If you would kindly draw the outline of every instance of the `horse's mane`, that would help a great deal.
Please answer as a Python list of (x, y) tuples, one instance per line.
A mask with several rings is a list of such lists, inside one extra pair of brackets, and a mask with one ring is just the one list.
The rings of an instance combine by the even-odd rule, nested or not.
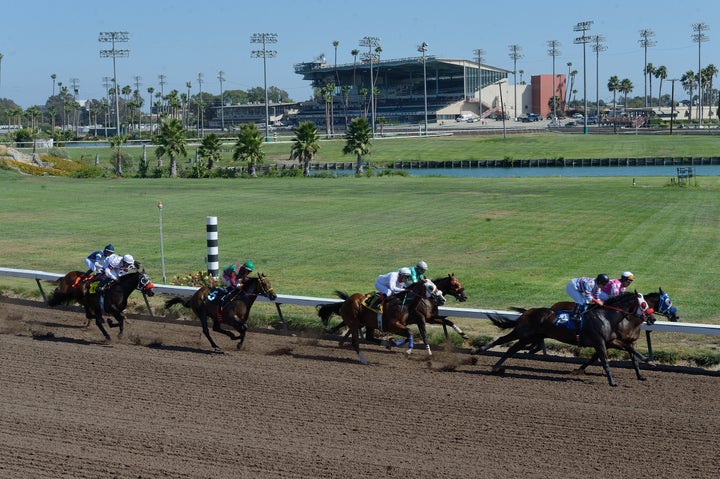
[(620, 304), (623, 304), (631, 298), (635, 298), (636, 294), (635, 292), (630, 292), (626, 291), (626, 292), (620, 295), (612, 297), (606, 300), (605, 304), (612, 306), (616, 306)]

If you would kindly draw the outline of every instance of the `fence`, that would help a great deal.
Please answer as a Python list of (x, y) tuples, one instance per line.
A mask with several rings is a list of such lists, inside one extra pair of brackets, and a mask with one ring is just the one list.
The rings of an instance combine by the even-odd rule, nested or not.
[[(697, 323), (658, 321), (651, 325), (643, 324), (641, 329), (646, 331), (646, 337), (648, 346), (649, 358), (653, 357), (650, 332), (655, 331), (671, 333), (696, 334), (720, 336), (720, 325), (716, 325)], [(474, 319), (488, 319), (492, 315), (501, 315), (512, 318), (517, 318), (519, 313), (512, 311), (448, 307), (439, 307), (439, 314), (451, 317)], [(41, 281), (55, 281), (65, 275), (32, 270), (26, 270), (0, 267), (0, 276), (35, 279), (44, 301), (47, 299)], [(314, 307), (320, 304), (325, 304), (342, 301), (336, 298), (311, 297), (279, 294), (274, 302), (281, 320), (284, 324), (284, 319), (282, 314), (281, 305), (285, 304)], [(198, 289), (194, 287), (156, 284), (154, 289), (156, 293), (184, 296), (190, 296)], [(267, 298), (259, 296), (257, 300), (271, 302)], [(150, 305), (146, 303), (150, 311)]]

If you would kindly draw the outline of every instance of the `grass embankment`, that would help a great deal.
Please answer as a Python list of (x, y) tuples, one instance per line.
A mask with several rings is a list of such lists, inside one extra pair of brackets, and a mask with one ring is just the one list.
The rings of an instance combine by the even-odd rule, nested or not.
[[(221, 180), (40, 178), (5, 173), (0, 176), (3, 200), (0, 204), (0, 265), (59, 272), (82, 268), (83, 257), (111, 241), (120, 253), (130, 253), (143, 263), (155, 282), (162, 282), (157, 200), (163, 201), (162, 221), (167, 279), (205, 269), (206, 240), (205, 221), (207, 215), (218, 217), (221, 264), (252, 257), (260, 271), (269, 275), (278, 293), (332, 298), (334, 289), (369, 292), (377, 275), (423, 259), (429, 263), (431, 277), (455, 272), (471, 297), (467, 303), (449, 305), (500, 309), (548, 305), (565, 297), (564, 288), (569, 278), (605, 272), (615, 277), (627, 269), (636, 273), (635, 287), (644, 294), (660, 287), (669, 292), (684, 321), (720, 324), (720, 293), (717, 280), (720, 232), (720, 177), (699, 178), (695, 187), (668, 187), (666, 178), (642, 178), (634, 188), (629, 178), (526, 178), (494, 179), (426, 177), (320, 178), (270, 178)], [(702, 336), (655, 335), (655, 348), (687, 356), (698, 351), (718, 355), (718, 339)], [(286, 318), (298, 324), (319, 323), (311, 308), (284, 307)], [(0, 288), (38, 294), (34, 282), (0, 277)], [(498, 331), (486, 322), (462, 321), (471, 335), (497, 335)], [(271, 304), (256, 304), (259, 319), (276, 317)]]

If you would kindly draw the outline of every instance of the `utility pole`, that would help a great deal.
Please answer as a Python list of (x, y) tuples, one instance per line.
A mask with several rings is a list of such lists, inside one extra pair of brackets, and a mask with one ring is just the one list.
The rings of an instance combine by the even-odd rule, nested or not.
[(225, 82), (224, 71), (220, 70), (218, 73), (218, 77), (217, 77), (220, 83), (221, 101), (221, 109), (220, 107), (221, 113), (221, 131), (225, 131), (224, 122), (224, 105), (223, 84), (224, 80)]
[(479, 110), (479, 116), (482, 125), (483, 112), (482, 99), (483, 78), (482, 80), (482, 64), (484, 61), (485, 50), (479, 48), (473, 50), (478, 66), (478, 88)]

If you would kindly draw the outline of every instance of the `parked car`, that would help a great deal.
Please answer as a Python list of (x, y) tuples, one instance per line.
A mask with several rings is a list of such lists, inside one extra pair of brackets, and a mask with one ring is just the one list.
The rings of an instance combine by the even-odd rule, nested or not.
[(540, 121), (541, 118), (540, 115), (533, 113), (528, 113), (527, 115), (528, 121)]
[(569, 121), (564, 124), (565, 127), (572, 127), (577, 126), (577, 123), (574, 121)]

